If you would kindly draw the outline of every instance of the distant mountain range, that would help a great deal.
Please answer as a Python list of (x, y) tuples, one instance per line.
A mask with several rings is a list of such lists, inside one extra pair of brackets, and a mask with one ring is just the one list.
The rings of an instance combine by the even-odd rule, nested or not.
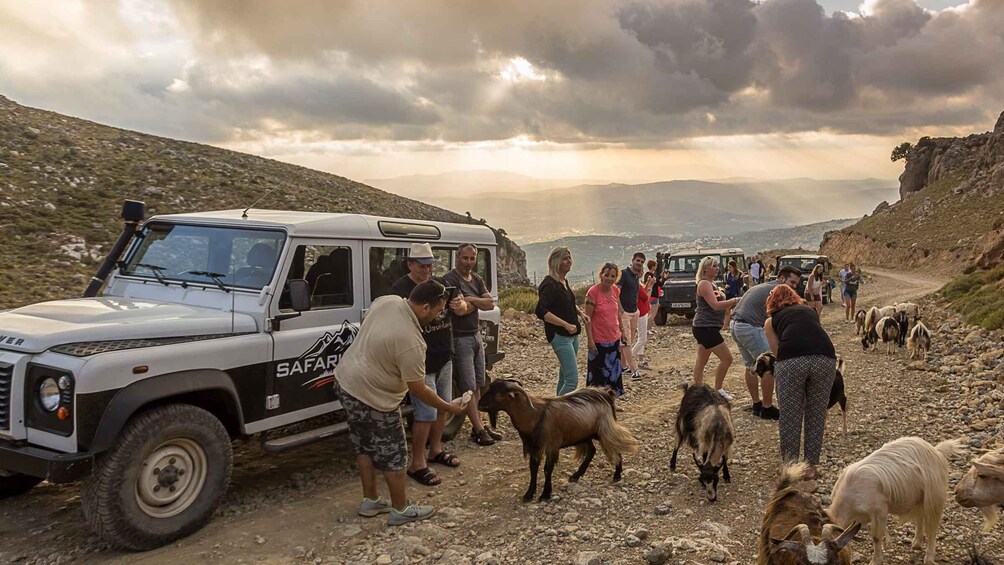
[[(896, 181), (879, 179), (842, 180), (820, 180), (804, 178), (780, 180), (758, 180), (735, 178), (718, 181), (680, 180), (640, 184), (583, 184), (562, 188), (552, 186), (562, 181), (535, 179), (518, 175), (500, 174), (478, 171), (470, 177), (498, 189), (473, 196), (473, 190), (450, 190), (461, 187), (462, 173), (371, 181), (374, 185), (397, 192), (394, 187), (421, 180), (424, 201), (503, 226), (511, 238), (522, 244), (551, 240), (572, 235), (613, 234), (628, 236), (655, 234), (673, 238), (694, 238), (712, 235), (727, 235), (822, 222), (838, 218), (860, 217), (870, 212), (882, 201), (895, 201), (898, 197)], [(552, 187), (526, 191), (529, 180)]]
[(855, 219), (842, 219), (800, 226), (748, 232), (727, 236), (709, 236), (697, 238), (656, 236), (652, 235), (631, 236), (597, 235), (570, 236), (551, 241), (526, 244), (522, 246), (526, 254), (527, 270), (531, 283), (538, 281), (547, 274), (546, 259), (552, 247), (559, 245), (569, 246), (573, 253), (573, 269), (568, 278), (573, 282), (592, 281), (593, 275), (602, 263), (611, 261), (623, 266), (627, 264), (634, 253), (639, 251), (654, 259), (656, 252), (671, 252), (699, 248), (739, 247), (750, 257), (764, 250), (797, 248), (818, 249), (825, 232), (841, 229), (854, 223)]

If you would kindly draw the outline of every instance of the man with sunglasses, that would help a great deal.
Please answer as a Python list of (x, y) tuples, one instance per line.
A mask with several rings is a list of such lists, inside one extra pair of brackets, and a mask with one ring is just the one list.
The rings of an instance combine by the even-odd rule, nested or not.
[[(412, 395), (413, 414), (412, 437), (412, 462), (406, 474), (424, 486), (435, 486), (443, 481), (428, 465), (429, 461), (451, 467), (458, 467), (460, 462), (457, 456), (444, 450), (442, 436), (448, 414), (422, 401), (419, 397)], [(423, 328), (423, 335), (427, 347), (425, 359), (425, 384), (437, 393), (442, 400), (450, 402), (452, 398), (453, 352), (452, 314), (459, 316), (467, 312), (467, 304), (459, 297), (449, 298), (448, 309), (443, 309), (440, 315)], [(406, 299), (418, 285), (429, 280), (442, 281), (432, 277), (435, 256), (429, 243), (413, 243), (407, 258), (408, 273), (397, 280), (391, 287), (391, 292)], [(425, 453), (427, 441), (429, 446), (428, 460)]]
[(503, 437), (498, 432), (487, 427), (483, 423), (477, 408), (481, 388), (485, 385), (485, 359), (484, 350), (479, 331), (479, 311), (491, 311), (494, 307), (494, 301), (483, 280), (474, 270), (477, 262), (478, 250), (474, 244), (468, 243), (458, 246), (456, 253), (456, 267), (442, 278), (448, 286), (456, 287), (467, 307), (467, 313), (453, 316), (454, 353), (453, 360), (462, 392), (472, 391), (474, 396), (468, 407), (467, 414), (470, 418), (472, 426), (471, 440), (479, 445), (484, 446), (492, 445)]
[(752, 287), (743, 296), (733, 311), (730, 324), (731, 334), (738, 347), (746, 369), (745, 374), (746, 384), (753, 401), (752, 414), (767, 420), (779, 420), (779, 409), (772, 404), (774, 385), (774, 376), (766, 372), (761, 382), (753, 371), (758, 355), (771, 351), (763, 328), (767, 318), (766, 304), (769, 294), (777, 285), (786, 284), (793, 289), (797, 288), (801, 273), (798, 269), (791, 267), (781, 267), (775, 280), (768, 283)]

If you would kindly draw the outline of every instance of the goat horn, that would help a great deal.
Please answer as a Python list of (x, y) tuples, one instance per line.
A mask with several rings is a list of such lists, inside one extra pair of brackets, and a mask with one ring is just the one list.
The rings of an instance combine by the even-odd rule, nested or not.
[(799, 531), (802, 541), (802, 543), (807, 545), (812, 542), (812, 538), (811, 533), (809, 527), (805, 524), (800, 524), (795, 527)]
[[(802, 534), (801, 528), (805, 527), (808, 532), (808, 527), (803, 524), (799, 524), (791, 528), (791, 530), (784, 536), (783, 540), (790, 540), (797, 534)], [(803, 534), (803, 540), (805, 537)]]
[(843, 530), (834, 524), (825, 524), (822, 528), (821, 533), (821, 537), (822, 541), (827, 542), (832, 541), (834, 531), (841, 532), (842, 534)]

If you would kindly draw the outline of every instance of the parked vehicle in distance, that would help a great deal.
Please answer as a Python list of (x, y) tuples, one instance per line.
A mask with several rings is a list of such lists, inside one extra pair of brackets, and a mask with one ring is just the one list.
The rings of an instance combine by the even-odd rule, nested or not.
[(804, 296), (806, 285), (810, 274), (817, 264), (823, 264), (823, 277), (825, 285), (823, 289), (823, 303), (827, 304), (832, 301), (831, 270), (832, 265), (828, 257), (824, 255), (804, 254), (802, 255), (791, 255), (783, 256), (778, 259), (778, 270), (783, 267), (793, 267), (799, 269), (802, 273), (798, 285), (797, 291), (800, 296)]
[[(136, 550), (154, 549), (197, 531), (211, 518), (227, 489), (233, 463), (231, 439), (270, 431), (342, 410), (333, 388), (335, 368), (352, 342), (374, 298), (390, 293), (391, 284), (403, 274), (411, 243), (431, 243), (439, 276), (453, 267), (457, 245), (470, 242), (479, 246), (476, 269), (497, 301), (496, 238), (486, 226), (344, 214), (259, 210), (233, 210), (156, 216), (143, 223), (143, 203), (127, 202), (122, 213), (128, 224), (82, 298), (41, 302), (0, 313), (0, 497), (26, 492), (43, 480), (63, 484), (82, 479), (81, 502), (86, 520), (99, 535), (118, 546)], [(262, 437), (263, 450), (276, 453), (348, 431), (344, 423), (320, 424), (286, 437)], [(498, 351), (499, 313), (498, 307), (479, 316), (488, 368), (504, 356)], [(448, 425), (447, 437), (457, 431), (463, 419), (454, 418)]]
[[(719, 248), (717, 249), (708, 249), (686, 250), (674, 253), (665, 259), (663, 270), (666, 280), (663, 286), (663, 294), (660, 300), (660, 308), (655, 320), (656, 325), (665, 326), (667, 314), (681, 315), (692, 320), (696, 310), (696, 272), (703, 257), (714, 256), (722, 267), (715, 283), (724, 289), (724, 274), (729, 261), (735, 260), (738, 268), (742, 273), (747, 273), (746, 256), (741, 248)], [(743, 293), (748, 288), (744, 282)]]

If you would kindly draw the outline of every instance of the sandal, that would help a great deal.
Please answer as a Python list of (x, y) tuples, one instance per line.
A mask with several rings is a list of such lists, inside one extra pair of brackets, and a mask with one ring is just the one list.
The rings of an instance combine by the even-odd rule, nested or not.
[(460, 466), (460, 459), (455, 455), (444, 450), (429, 458), (429, 462), (440, 464), (448, 467), (455, 468)]
[(407, 470), (407, 475), (419, 483), (425, 486), (436, 486), (441, 484), (442, 480), (436, 473), (427, 467), (416, 471)]
[(494, 445), (496, 441), (488, 434), (487, 429), (483, 428), (480, 433), (476, 432), (472, 430), (471, 435), (471, 440), (481, 446), (489, 446)]

